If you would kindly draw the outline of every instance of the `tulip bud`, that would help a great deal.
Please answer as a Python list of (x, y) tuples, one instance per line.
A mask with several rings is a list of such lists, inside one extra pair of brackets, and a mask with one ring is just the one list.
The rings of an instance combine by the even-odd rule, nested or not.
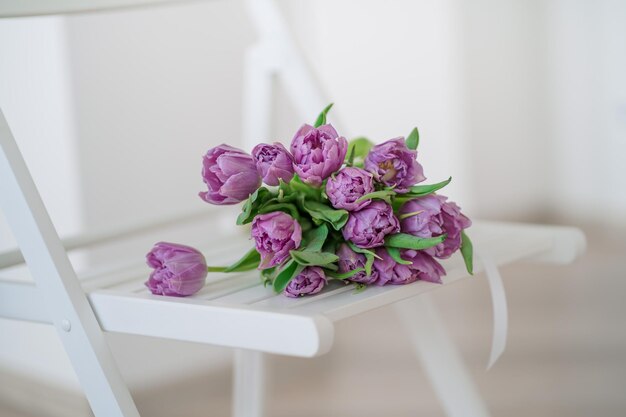
[(386, 235), (396, 233), (400, 230), (400, 225), (398, 220), (394, 215), (391, 205), (379, 200), (371, 202), (368, 206), (360, 210), (351, 212), (348, 220), (342, 231), (344, 239), (349, 240), (361, 248), (370, 248), (382, 246)]
[(446, 239), (441, 243), (431, 248), (425, 249), (425, 252), (438, 258), (447, 258), (460, 248), (462, 242), (461, 233), (464, 229), (471, 226), (471, 220), (461, 213), (459, 206), (452, 202), (447, 202), (447, 197), (433, 194), (408, 201), (400, 208), (400, 214), (417, 213), (402, 220), (401, 225), (402, 232), (425, 238), (436, 237), (443, 234), (447, 235)]
[(207, 265), (204, 256), (197, 250), (188, 246), (172, 243), (158, 242), (146, 256), (147, 264), (154, 270), (145, 284), (153, 294), (172, 296), (186, 296), (194, 294), (201, 289), (204, 285), (207, 274)]
[(256, 248), (261, 257), (261, 261), (259, 265), (259, 269), (266, 269), (280, 264), (290, 256), (290, 251), (299, 247), (301, 242), (302, 235), (302, 231), (298, 222), (286, 213), (277, 211), (258, 215), (253, 219), (252, 225), (251, 236), (255, 240)]
[(372, 173), (376, 181), (390, 187), (394, 187), (394, 191), (400, 193), (404, 193), (408, 191), (410, 187), (426, 179), (423, 174), (423, 167), (416, 161), (417, 151), (408, 149), (403, 138), (398, 138), (389, 140), (381, 144), (372, 147), (365, 159), (365, 169)]
[(323, 125), (317, 128), (305, 124), (298, 131), (294, 137), (291, 144), (291, 151), (294, 158), (294, 169), (302, 181), (306, 183), (317, 187), (321, 185), (323, 181), (340, 168), (344, 161), (348, 146), (347, 141), (344, 137), (340, 137), (334, 128), (329, 124)]
[(284, 290), (284, 294), (289, 297), (295, 298), (307, 295), (312, 295), (321, 291), (327, 282), (324, 272), (320, 267), (312, 266), (304, 268), (302, 272), (292, 279)]
[(219, 205), (236, 204), (246, 199), (262, 184), (253, 158), (242, 150), (223, 144), (209, 150), (203, 158), (202, 178), (210, 191), (198, 193), (200, 197), (208, 203)]
[(371, 200), (366, 200), (356, 203), (357, 200), (367, 194), (374, 192), (374, 188), (372, 174), (362, 169), (353, 167), (347, 167), (342, 169), (335, 175), (329, 179), (326, 185), (326, 193), (333, 207), (339, 209), (345, 209), (351, 211), (361, 209), (369, 204)]
[(293, 158), (290, 153), (286, 150), (282, 144), (277, 142), (272, 145), (266, 144), (260, 144), (254, 147), (252, 151), (252, 155), (256, 163), (257, 171), (262, 178), (264, 183), (268, 185), (275, 186), (279, 185), (280, 178), (285, 182), (289, 182), (292, 178), (294, 174), (293, 163)]
[[(365, 268), (366, 259), (365, 255), (353, 251), (347, 244), (343, 243), (339, 247), (336, 254), (339, 258), (338, 267), (340, 273), (346, 273), (361, 268)], [(362, 271), (357, 273), (348, 279), (350, 281), (369, 285), (375, 283), (378, 278), (378, 273), (373, 270), (371, 275), (367, 275), (365, 271)]]

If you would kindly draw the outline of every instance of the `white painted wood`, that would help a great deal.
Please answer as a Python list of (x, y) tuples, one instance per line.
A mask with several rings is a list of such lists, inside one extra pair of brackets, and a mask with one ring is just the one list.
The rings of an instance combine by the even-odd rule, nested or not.
[[(561, 252), (560, 244), (565, 241), (569, 242), (572, 235), (579, 236), (579, 231), (575, 228), (481, 222), (477, 221), (468, 232), (472, 239), (476, 248), (489, 254), (498, 266), (521, 260), (534, 260), (546, 262), (558, 262), (575, 257), (580, 250), (580, 245), (567, 245), (571, 252)], [(426, 282), (418, 282), (407, 286), (371, 287), (359, 294), (355, 294), (348, 288), (338, 288), (328, 294), (307, 298), (296, 303), (291, 300), (278, 297), (271, 298), (254, 305), (261, 308), (292, 309), (300, 313), (313, 314), (323, 314), (335, 321), (402, 300), (440, 287), (440, 285)], [(443, 279), (444, 286), (469, 277), (459, 254), (442, 262), (448, 273)], [(477, 261), (474, 269), (478, 272), (482, 271), (482, 266)], [(584, 240), (579, 244), (584, 246)]]
[(503, 282), (499, 270), (488, 255), (481, 252), (475, 254), (476, 259), (483, 265), (484, 271), (490, 290), (492, 306), (493, 327), (493, 331), (491, 351), (487, 368), (488, 371), (495, 363), (504, 351), (506, 347), (508, 328), (508, 311), (506, 294)]
[[(201, 212), (188, 213), (156, 222), (151, 222), (123, 228), (100, 230), (91, 232), (68, 238), (62, 240), (63, 246), (67, 251), (86, 248), (93, 246), (120, 240), (143, 234), (169, 226), (176, 225), (180, 226), (186, 223), (192, 222), (206, 217), (206, 209)], [(4, 252), (0, 252), (0, 269), (24, 263), (24, 257), (19, 249)]]
[(260, 140), (266, 142), (271, 140), (272, 100), (272, 92), (277, 69), (275, 65), (276, 59), (274, 59), (275, 51), (272, 50), (272, 45), (260, 40), (256, 45), (249, 47), (245, 52), (243, 91), (242, 116), (242, 131), (243, 135), (242, 142), (249, 152)]
[(266, 393), (265, 384), (265, 354), (261, 352), (242, 349), (235, 349), (234, 355), (233, 384), (233, 393), (232, 402), (233, 406), (232, 417), (263, 417), (265, 414), (265, 397)]
[(0, 204), (40, 291), (45, 294), (45, 305), (71, 361), (96, 417), (128, 417), (139, 416), (131, 396), (120, 375), (107, 343), (58, 236), (52, 224), (3, 115), (0, 110)]
[(144, 7), (158, 4), (180, 2), (190, 0), (91, 0), (87, 1), (83, 0), (57, 0), (53, 1), (43, 0), (4, 0), (0, 2), (0, 18), (20, 17), (46, 15), (94, 12), (114, 9)]
[[(96, 272), (84, 271), (83, 289), (89, 293), (90, 300), (103, 330), (175, 339), (296, 356), (308, 357), (322, 354), (330, 349), (333, 336), (333, 322), (441, 288), (438, 284), (418, 282), (405, 286), (372, 287), (356, 295), (352, 287), (339, 284), (330, 286), (317, 296), (294, 299), (274, 294), (272, 290), (262, 286), (257, 272), (233, 274), (209, 274), (207, 285), (196, 295), (183, 299), (150, 295), (143, 284), (150, 272), (142, 257), (150, 246), (144, 246), (133, 263), (127, 261), (116, 267), (96, 266)], [(570, 261), (578, 255), (584, 247), (584, 236), (574, 228), (476, 221), (469, 232), (478, 251), (489, 254), (497, 266), (524, 260), (557, 263)], [(217, 233), (210, 236), (200, 235), (204, 241), (201, 247), (210, 265), (219, 265), (228, 263), (250, 248), (252, 243), (243, 236), (229, 238)], [(448, 273), (443, 280), (445, 286), (462, 279), (479, 279), (469, 277), (459, 254), (442, 262)], [(204, 217), (180, 225), (186, 234), (203, 228)], [(150, 230), (149, 235), (159, 235), (159, 230)], [(481, 262), (476, 262), (476, 271), (482, 270)], [(181, 233), (180, 242), (188, 242)], [(284, 332), (285, 325), (293, 330)], [(101, 250), (91, 246), (90, 250)]]
[[(270, 113), (270, 108), (263, 105), (271, 100), (271, 78), (266, 75), (275, 75), (278, 82), (282, 83), (297, 113), (305, 120), (315, 117), (328, 103), (321, 86), (295, 43), (282, 13), (274, 0), (245, 0), (245, 6), (259, 36), (258, 44), (250, 51), (247, 57), (245, 72), (246, 90), (244, 90), (244, 140), (249, 141), (255, 133), (264, 132), (268, 129), (269, 117), (260, 117)], [(341, 126), (340, 131), (347, 135), (345, 127)], [(335, 125), (339, 124), (334, 116)]]
[(317, 356), (328, 351), (332, 344), (334, 330), (331, 322), (323, 316), (310, 316), (255, 309), (242, 305), (230, 305), (193, 298), (166, 297), (131, 293), (122, 295), (111, 290), (92, 292), (89, 297), (104, 330), (189, 341), (231, 347), (237, 347), (279, 354), (307, 357)]
[(398, 302), (394, 306), (396, 313), (412, 343), (416, 356), (426, 373), (448, 417), (488, 417), (489, 413), (475, 385), (472, 380), (454, 343), (446, 332), (445, 326), (428, 295)]
[[(149, 272), (146, 266), (143, 274), (131, 279), (131, 283), (110, 286), (105, 290), (96, 289), (97, 282), (90, 282), (90, 300), (104, 330), (145, 335), (257, 350), (273, 353), (306, 357), (318, 355), (327, 351), (332, 343), (333, 322), (441, 288), (439, 284), (419, 282), (404, 286), (372, 287), (356, 295), (352, 287), (339, 284), (331, 285), (317, 296), (293, 299), (278, 295), (260, 284), (257, 272), (237, 274), (230, 277), (226, 274), (210, 275), (210, 281), (200, 293), (186, 299), (152, 296), (142, 285)], [(578, 234), (576, 229), (559, 227), (476, 222), (469, 232), (476, 247), (490, 255), (497, 266), (520, 260), (534, 260), (556, 262), (573, 257), (572, 253), (561, 253), (558, 248), (562, 240)], [(468, 276), (460, 255), (442, 262), (448, 272), (443, 285), (449, 285), (461, 279), (477, 279)], [(220, 253), (216, 248), (216, 255), (212, 255), (210, 250), (205, 251), (209, 263), (219, 263)], [(239, 253), (249, 249), (250, 242), (242, 241)], [(573, 253), (578, 253), (579, 247), (570, 247)], [(477, 261), (476, 268), (479, 272), (482, 266)], [(219, 247), (219, 235), (214, 247)], [(139, 293), (129, 288), (140, 288)], [(284, 332), (287, 325), (290, 331)]]

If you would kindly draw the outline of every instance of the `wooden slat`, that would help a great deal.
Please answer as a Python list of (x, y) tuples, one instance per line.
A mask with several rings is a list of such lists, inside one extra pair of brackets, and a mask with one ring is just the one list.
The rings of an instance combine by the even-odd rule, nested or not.
[(77, 13), (88, 13), (120, 9), (129, 8), (149, 7), (158, 4), (162, 4), (188, 1), (190, 0), (92, 0), (88, 1), (80, 0), (57, 0), (53, 1), (41, 0), (3, 0), (0, 4), (0, 18), (25, 17), (29, 16), (58, 15)]
[[(332, 341), (332, 322), (449, 285), (461, 279), (469, 278), (460, 255), (456, 254), (451, 258), (442, 262), (447, 271), (443, 285), (419, 282), (404, 286), (371, 287), (357, 294), (352, 286), (333, 282), (317, 296), (294, 299), (274, 294), (273, 289), (263, 287), (257, 271), (233, 274), (210, 273), (206, 285), (198, 294), (187, 298), (161, 297), (150, 294), (143, 284), (150, 271), (141, 257), (134, 262), (106, 267), (86, 274), (89, 278), (83, 284), (102, 327), (108, 331), (123, 332), (259, 350), (297, 356), (310, 356), (323, 353)], [(577, 229), (523, 224), (477, 222), (469, 231), (476, 250), (475, 271), (481, 271), (480, 254), (487, 253), (496, 264), (502, 265), (521, 260), (535, 260), (543, 262), (562, 263), (571, 261), (585, 249), (584, 237)], [(229, 264), (251, 247), (251, 242), (240, 234), (226, 241), (223, 236), (214, 235), (203, 249), (210, 264)], [(29, 297), (34, 293), (29, 286), (27, 293), (18, 293)]]
[(191, 298), (157, 297), (149, 295), (120, 295), (109, 290), (90, 293), (90, 300), (104, 330), (225, 346), (256, 350), (278, 354), (307, 357), (317, 356), (328, 351), (332, 345), (334, 330), (332, 323), (326, 317), (298, 315), (252, 309), (244, 306), (209, 303), (202, 300)]

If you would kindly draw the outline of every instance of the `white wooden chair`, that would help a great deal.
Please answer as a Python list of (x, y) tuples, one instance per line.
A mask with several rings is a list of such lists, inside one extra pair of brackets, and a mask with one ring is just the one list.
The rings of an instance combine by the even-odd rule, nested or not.
[[(0, 205), (15, 235), (20, 251), (0, 254), (0, 272), (10, 269), (12, 274), (29, 269), (36, 284), (0, 280), (0, 317), (46, 323), (55, 326), (94, 413), (98, 417), (131, 417), (139, 414), (102, 333), (117, 332), (182, 340), (235, 348), (234, 415), (238, 417), (262, 416), (263, 410), (263, 353), (312, 357), (327, 353), (333, 345), (334, 325), (337, 321), (393, 303), (407, 332), (411, 335), (415, 351), (449, 416), (484, 416), (488, 413), (434, 309), (423, 294), (469, 277), (459, 257), (444, 261), (448, 273), (442, 286), (421, 281), (407, 286), (375, 288), (357, 294), (348, 286), (331, 287), (319, 296), (292, 300), (263, 287), (256, 273), (234, 275), (214, 274), (200, 293), (185, 299), (153, 296), (143, 286), (147, 271), (141, 258), (149, 245), (163, 237), (195, 245), (203, 249), (212, 264), (232, 260), (251, 244), (243, 238), (217, 232), (207, 240), (206, 233), (198, 233), (207, 218), (201, 216), (191, 216), (128, 230), (90, 235), (63, 242), (58, 237), (4, 117), (0, 110)], [(299, 59), (281, 18), (271, 0), (249, 0), (248, 6), (261, 34), (261, 41), (249, 52), (245, 84), (244, 132), (267, 132), (271, 74), (278, 73), (288, 86), (298, 87), (299, 105), (303, 113), (314, 114), (325, 104), (303, 61)], [(585, 239), (581, 232), (573, 228), (486, 222), (476, 222), (470, 232), (480, 256), (476, 263), (476, 271), (523, 260), (553, 263), (571, 263), (585, 248)], [(54, 2), (35, 0), (24, 2), (17, 0), (0, 3), (0, 15), (5, 17), (83, 11), (157, 3), (157, 0), (61, 0)], [(77, 273), (70, 262), (73, 251), (85, 247), (93, 251), (106, 250), (107, 245), (127, 245), (136, 265), (105, 265), (97, 270)]]

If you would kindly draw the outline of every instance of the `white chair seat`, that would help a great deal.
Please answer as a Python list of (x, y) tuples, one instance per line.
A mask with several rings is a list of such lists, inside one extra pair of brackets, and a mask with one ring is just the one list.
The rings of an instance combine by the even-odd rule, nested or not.
[[(97, 268), (79, 272), (81, 281), (103, 330), (212, 344), (294, 356), (311, 357), (328, 352), (333, 342), (334, 322), (469, 278), (459, 253), (442, 262), (447, 271), (442, 285), (421, 281), (403, 286), (368, 287), (365, 291), (356, 294), (353, 286), (334, 282), (316, 296), (293, 299), (274, 293), (270, 287), (263, 287), (257, 271), (233, 274), (215, 273), (209, 274), (206, 286), (194, 296), (185, 298), (156, 296), (151, 294), (143, 284), (150, 271), (143, 261), (143, 254), (148, 251), (159, 231), (153, 231), (145, 236), (107, 244), (86, 252), (110, 266), (105, 269)], [(506, 223), (476, 222), (469, 232), (477, 252), (475, 270), (481, 271), (480, 253), (486, 253), (498, 265), (524, 260), (564, 263), (572, 261), (584, 248), (584, 236), (575, 228)], [(202, 248), (210, 265), (229, 264), (253, 245), (244, 235), (206, 234), (206, 218), (162, 230), (163, 235), (182, 243), (191, 242)], [(105, 254), (113, 250), (135, 258), (120, 266), (111, 267), (111, 258)], [(42, 314), (41, 321), (47, 321), (48, 314), (32, 311), (33, 317)], [(31, 285), (23, 287), (31, 296), (37, 289)], [(0, 300), (0, 305), (6, 305), (19, 300)], [(85, 251), (78, 251), (73, 257), (85, 257)], [(27, 303), (37, 309), (38, 305)]]

